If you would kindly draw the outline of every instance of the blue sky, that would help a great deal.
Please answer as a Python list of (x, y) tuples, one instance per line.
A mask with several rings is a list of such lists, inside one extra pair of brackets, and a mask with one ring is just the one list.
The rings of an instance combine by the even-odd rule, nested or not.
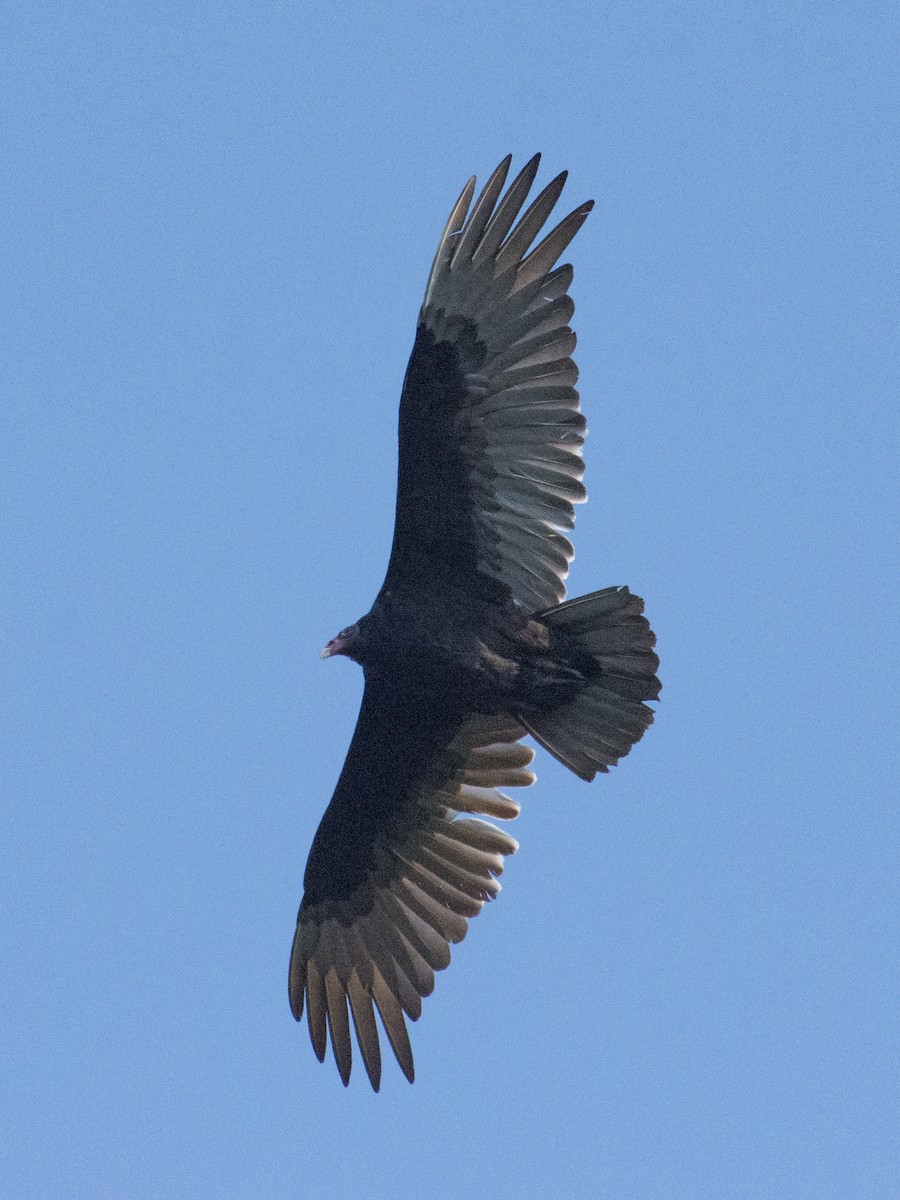
[[(463, 3), (434, 10), (411, 4), (9, 4), (4, 35), (0, 409), (2, 768), (0, 1055), (3, 1063), (1, 1176), (7, 1194), (31, 1198), (454, 1198), (462, 1196), (706, 1200), (895, 1196), (897, 1185), (897, 453), (896, 10), (886, 3)], [(346, 1092), (331, 1061), (320, 1067), (286, 1003), (287, 963), (305, 856), (353, 732), (362, 676), (350, 661), (319, 662), (323, 642), (367, 609), (383, 577), (391, 535), (397, 398), (432, 252), (450, 205), (469, 173), (484, 177), (509, 150), (519, 165), (539, 148), (543, 180), (570, 169), (564, 203), (598, 202), (571, 250), (591, 501), (580, 510), (570, 594), (621, 583), (643, 594), (659, 639), (664, 687), (656, 726), (614, 773), (588, 787), (540, 752), (499, 901), (475, 922), (412, 1031), (419, 1078), (411, 1089), (391, 1062), (376, 1097), (358, 1067)]]

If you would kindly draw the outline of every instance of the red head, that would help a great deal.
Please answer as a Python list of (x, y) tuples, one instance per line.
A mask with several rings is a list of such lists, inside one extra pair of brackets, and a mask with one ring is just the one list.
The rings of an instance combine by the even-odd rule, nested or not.
[(358, 623), (344, 629), (334, 638), (330, 640), (320, 653), (321, 658), (325, 659), (335, 655), (347, 655), (353, 657), (352, 647), (358, 636), (359, 632)]

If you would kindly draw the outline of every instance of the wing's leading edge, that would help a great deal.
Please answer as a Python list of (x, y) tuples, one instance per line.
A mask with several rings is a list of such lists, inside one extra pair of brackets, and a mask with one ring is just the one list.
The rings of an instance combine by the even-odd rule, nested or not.
[(567, 293), (572, 277), (572, 267), (555, 265), (591, 209), (592, 201), (577, 207), (531, 250), (562, 190), (565, 172), (552, 181), (522, 213), (539, 161), (535, 155), (501, 197), (511, 159), (502, 161), (473, 205), (474, 179), (465, 186), (440, 240), (421, 309), (415, 343), (406, 374), (400, 410), (398, 491), (395, 533), (385, 588), (422, 588), (449, 575), (482, 593), (487, 580), (532, 612), (562, 601), (573, 548), (563, 532), (574, 527), (574, 503), (584, 500), (582, 448), (585, 426), (576, 389), (577, 369), (571, 357), (576, 338), (568, 323), (575, 307)]
[(312, 1044), (321, 1062), (329, 1035), (342, 1081), (349, 1082), (352, 1059), (350, 1018), (372, 1087), (379, 1089), (381, 1064), (376, 1011), (403, 1072), (411, 1082), (415, 1068), (404, 1018), (418, 1019), (422, 998), (433, 990), (435, 972), (449, 965), (451, 944), (464, 938), (468, 920), (499, 892), (504, 856), (516, 851), (516, 840), (479, 817), (512, 819), (520, 807), (498, 789), (530, 785), (535, 778), (527, 768), (534, 751), (518, 743), (525, 731), (510, 718), (472, 717), (448, 721), (435, 702), (431, 714), (395, 695), (378, 682), (367, 684), (357, 727), (337, 789), (317, 833), (307, 867), (289, 973), (290, 1006), (298, 1021), (306, 1010)]

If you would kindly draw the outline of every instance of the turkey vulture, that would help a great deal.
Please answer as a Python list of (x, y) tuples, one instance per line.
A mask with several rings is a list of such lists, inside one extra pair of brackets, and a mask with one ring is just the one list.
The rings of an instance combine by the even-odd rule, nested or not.
[(315, 1055), (323, 1061), (329, 1034), (340, 1077), (347, 1085), (352, 1067), (350, 1020), (374, 1090), (380, 1086), (381, 1056), (375, 1009), (405, 1077), (415, 1077), (405, 1016), (414, 1021), (471, 918), (499, 892), (504, 857), (518, 849), (514, 838), (479, 817), (514, 819), (520, 806), (498, 789), (531, 785), (533, 751), (520, 741), (527, 734), (588, 782), (630, 751), (654, 718), (645, 702), (659, 696), (654, 640), (639, 597), (618, 586), (563, 603), (572, 547), (563, 531), (574, 527), (574, 503), (585, 500), (581, 451), (586, 427), (576, 389), (570, 265), (555, 265), (593, 206), (581, 204), (530, 250), (562, 191), (567, 174), (557, 176), (520, 215), (539, 166), (536, 155), (503, 193), (511, 158), (498, 165), (470, 210), (476, 179), (469, 180), (449, 216), (431, 269), (400, 402), (398, 480), (394, 537), (386, 578), (370, 612), (330, 641), (321, 656), (346, 655), (364, 667), (365, 689), (351, 748), (309, 854), (289, 971), (289, 1003), (298, 1021), (305, 1010)]

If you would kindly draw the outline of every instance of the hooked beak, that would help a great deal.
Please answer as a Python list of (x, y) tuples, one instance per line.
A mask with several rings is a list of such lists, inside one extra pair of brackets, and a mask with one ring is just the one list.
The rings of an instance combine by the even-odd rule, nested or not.
[(339, 637), (335, 637), (329, 641), (326, 645), (320, 652), (320, 658), (324, 660), (332, 656), (344, 653), (344, 649), (348, 639), (343, 639)]

